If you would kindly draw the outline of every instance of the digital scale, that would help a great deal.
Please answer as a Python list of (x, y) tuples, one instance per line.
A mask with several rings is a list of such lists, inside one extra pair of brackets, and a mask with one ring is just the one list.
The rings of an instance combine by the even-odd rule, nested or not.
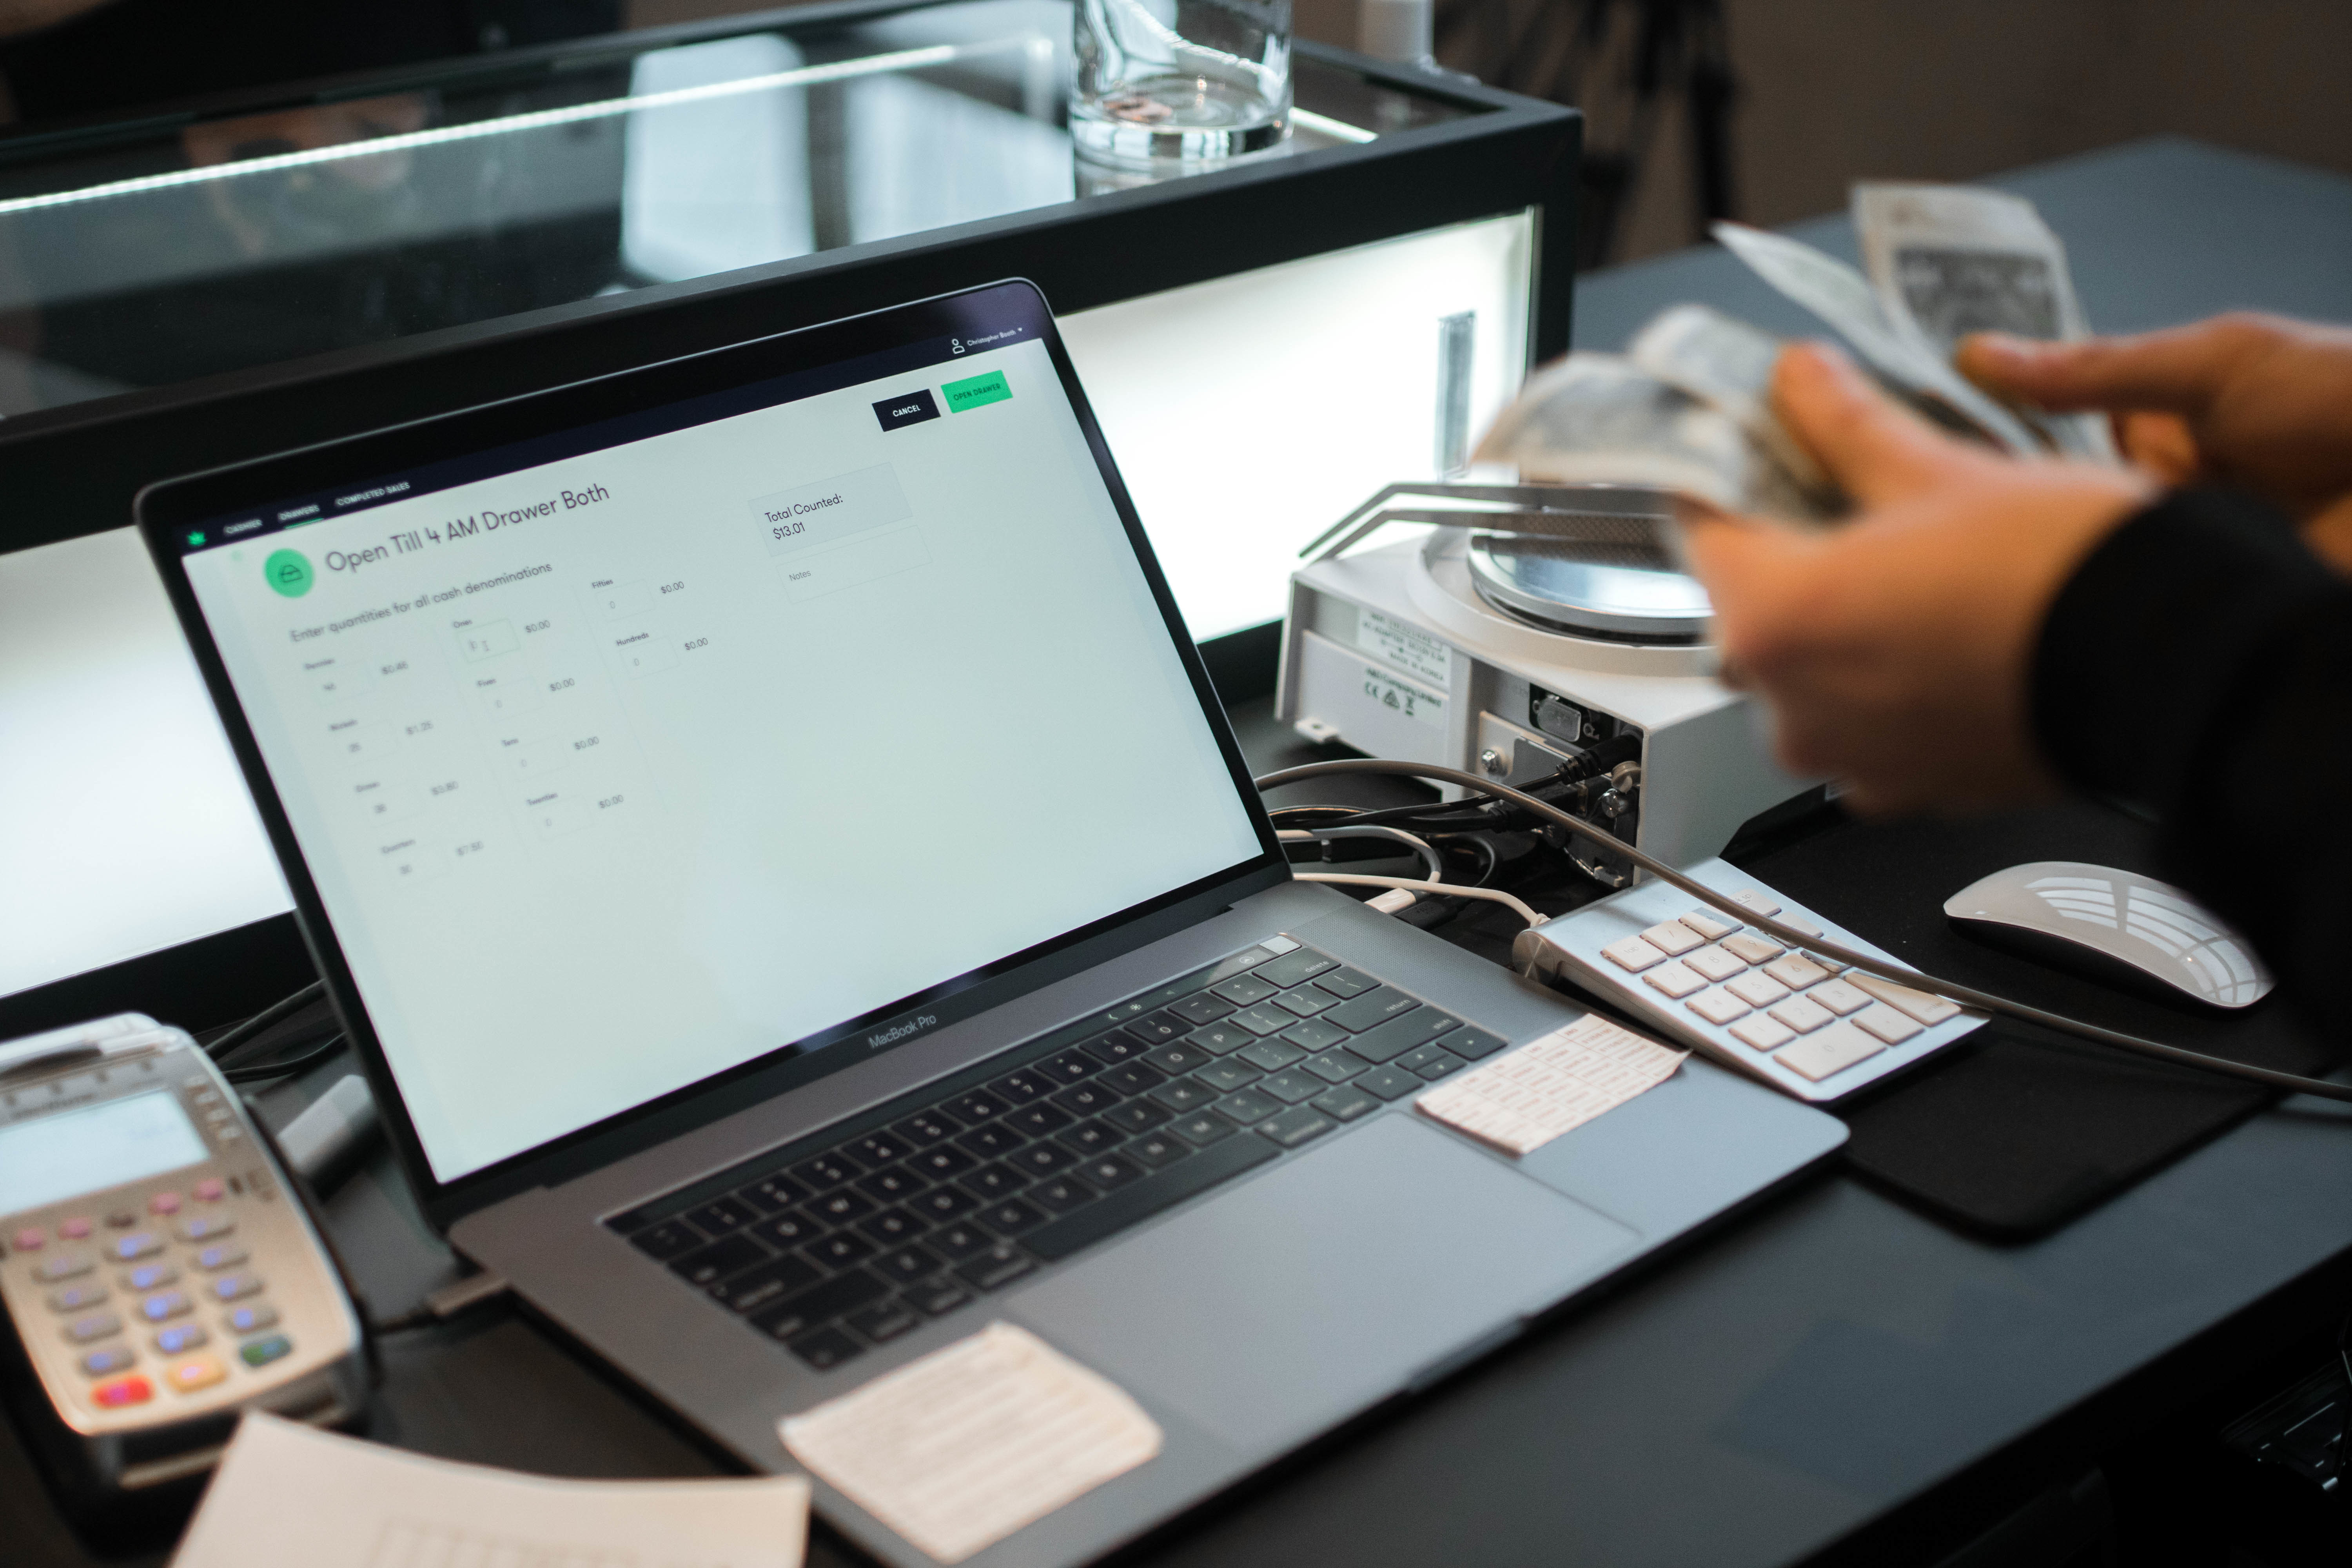
[[(1774, 763), (1759, 710), (1717, 680), (1705, 592), (1677, 567), (1669, 546), (1671, 502), (1661, 493), (1616, 486), (1392, 484), (1308, 546), (1309, 563), (1293, 574), (1276, 713), (1310, 741), (1339, 741), (1377, 757), (1465, 769), (1517, 786), (1546, 776), (1571, 759), (1605, 762), (1608, 783), (1566, 808), (1669, 864), (1686, 865), (1717, 855), (1747, 822), (1813, 787)], [(1632, 880), (1632, 865), (1575, 837), (1559, 845), (1589, 873), (1613, 887)], [(1433, 524), (1426, 538), (1348, 552), (1390, 523)]]

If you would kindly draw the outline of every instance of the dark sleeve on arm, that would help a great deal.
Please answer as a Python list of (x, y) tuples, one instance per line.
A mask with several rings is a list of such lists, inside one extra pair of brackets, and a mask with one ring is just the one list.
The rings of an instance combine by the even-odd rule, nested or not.
[(2156, 820), (2166, 873), (2244, 934), (2306, 1014), (2340, 1037), (2344, 1010), (2319, 998), (2321, 987), (2342, 975), (2352, 940), (2352, 587), (2308, 552), (2285, 520), (2242, 495), (2183, 490), (2137, 515), (2100, 545), (2063, 589), (2043, 626), (2032, 673), (2032, 723), (2044, 755), (2074, 789), (2126, 802)]

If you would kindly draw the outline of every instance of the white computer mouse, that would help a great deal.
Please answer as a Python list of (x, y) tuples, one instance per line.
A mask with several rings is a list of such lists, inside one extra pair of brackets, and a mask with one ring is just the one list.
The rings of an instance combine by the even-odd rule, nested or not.
[(1984, 878), (1954, 894), (1943, 906), (1948, 917), (1972, 935), (2059, 967), (2130, 988), (2147, 989), (2152, 983), (2210, 1005), (2232, 1009), (2249, 1006), (2273, 990), (2273, 981), (2245, 942), (2178, 889), (2147, 877), (2093, 864), (2045, 860), (2020, 865)]

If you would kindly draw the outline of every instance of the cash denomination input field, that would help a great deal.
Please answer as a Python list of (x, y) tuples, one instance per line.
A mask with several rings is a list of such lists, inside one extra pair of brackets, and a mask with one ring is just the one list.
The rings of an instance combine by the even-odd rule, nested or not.
[(499, 742), (499, 755), (515, 777), (534, 779), (555, 771), (570, 763), (575, 754), (570, 747), (551, 740), (527, 741), (508, 738)]
[(678, 650), (675, 641), (655, 626), (641, 623), (612, 628), (608, 635), (611, 661), (615, 673), (624, 677), (645, 675), (670, 668), (677, 662)]
[(374, 683), (374, 669), (364, 660), (330, 656), (305, 660), (300, 668), (321, 707), (341, 710), (369, 693)]
[(345, 787), (360, 821), (372, 825), (399, 822), (417, 815), (426, 804), (423, 790), (409, 779), (369, 772), (354, 778)]
[(653, 587), (642, 582), (624, 582), (600, 576), (592, 579), (589, 584), (589, 594), (592, 605), (598, 614), (606, 619), (616, 619), (637, 614), (650, 608), (654, 601)]
[(459, 626), (457, 632), (459, 650), (463, 658), (470, 662), (494, 658), (515, 651), (520, 646), (520, 639), (510, 622), (502, 619), (482, 624), (471, 624)]
[(533, 672), (513, 671), (503, 675), (478, 677), (472, 681), (470, 690), (477, 710), (484, 721), (497, 725), (535, 711), (543, 705), (547, 698), (546, 683)]
[(451, 861), (436, 839), (415, 836), (404, 836), (383, 841), (378, 847), (377, 856), (388, 877), (395, 882), (421, 883), (436, 879), (448, 868)]
[(561, 837), (593, 826), (595, 810), (593, 801), (579, 792), (563, 792), (551, 789), (530, 795), (523, 803), (525, 817), (532, 829), (544, 838)]
[(887, 463), (837, 476), (814, 484), (752, 499), (749, 503), (763, 542), (771, 554), (781, 556), (835, 542), (907, 518), (912, 511), (892, 465)]

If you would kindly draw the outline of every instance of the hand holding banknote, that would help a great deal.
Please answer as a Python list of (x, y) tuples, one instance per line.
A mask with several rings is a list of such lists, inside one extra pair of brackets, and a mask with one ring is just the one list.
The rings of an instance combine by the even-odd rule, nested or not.
[[(1884, 392), (1937, 426), (1990, 448), (2026, 457), (2055, 453), (2115, 464), (2116, 454), (2104, 419), (1973, 382), (1952, 363), (1955, 346), (1969, 333), (1991, 327), (2038, 339), (2081, 339), (2087, 331), (2059, 240), (2025, 200), (1973, 187), (1884, 184), (1856, 186), (1853, 221), (1869, 273), (1785, 236), (1727, 223), (1716, 225), (1716, 237), (1755, 273), (1837, 331)], [(1693, 302), (1664, 310), (1637, 332), (1622, 355), (1578, 352), (1536, 374), (1496, 420), (1474, 455), (1478, 461), (1516, 466), (1523, 481), (1664, 490), (1708, 507), (1827, 525), (1843, 515), (1847, 499), (1776, 415), (1769, 389), (1779, 338)]]
[(2054, 410), (2097, 410), (2110, 415), (2125, 455), (2167, 484), (2221, 483), (2246, 489), (2300, 521), (2311, 545), (2341, 570), (2352, 571), (2352, 330), (2239, 313), (2163, 331), (2070, 342), (2037, 342), (2000, 333), (1981, 333), (1962, 342), (1958, 364), (1971, 379), (2003, 397)]
[(1847, 526), (1832, 532), (1801, 531), (1760, 519), (1694, 516), (1685, 525), (1686, 556), (1712, 598), (1727, 679), (1759, 691), (1772, 711), (1779, 757), (1793, 773), (1845, 780), (1849, 803), (1864, 813), (1973, 810), (2039, 797), (2053, 787), (2029, 736), (2028, 677), (2037, 631), (2063, 584), (2098, 542), (2154, 494), (2146, 477), (2085, 461), (2019, 460), (1945, 436), (1890, 400), (1835, 349), (1802, 344), (1781, 354), (1771, 382), (1777, 416), (1857, 507)]

